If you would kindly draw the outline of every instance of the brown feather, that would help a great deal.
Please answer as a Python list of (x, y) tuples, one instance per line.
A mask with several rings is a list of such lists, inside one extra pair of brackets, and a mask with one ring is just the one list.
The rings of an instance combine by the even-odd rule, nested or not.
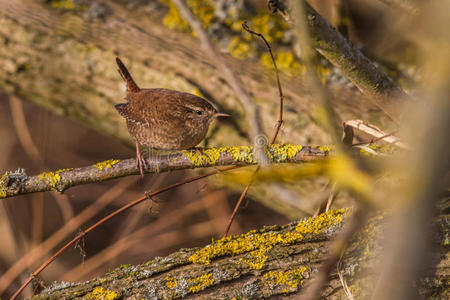
[(121, 75), (122, 79), (126, 82), (127, 86), (127, 90), (131, 92), (138, 92), (141, 90), (140, 89), (133, 79), (132, 77), (125, 66), (120, 59), (121, 58), (116, 57), (116, 62), (119, 68), (118, 70), (120, 75)]

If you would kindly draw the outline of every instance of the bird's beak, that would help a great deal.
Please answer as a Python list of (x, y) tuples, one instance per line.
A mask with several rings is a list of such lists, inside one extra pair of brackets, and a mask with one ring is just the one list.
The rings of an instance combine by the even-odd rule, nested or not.
[(230, 115), (225, 113), (216, 113), (215, 112), (214, 117), (230, 117)]

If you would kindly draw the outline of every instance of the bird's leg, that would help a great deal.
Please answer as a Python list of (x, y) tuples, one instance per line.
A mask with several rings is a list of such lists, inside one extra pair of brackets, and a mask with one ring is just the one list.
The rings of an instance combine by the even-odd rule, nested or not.
[(204, 148), (200, 147), (194, 146), (196, 147), (191, 148), (191, 150), (195, 150), (196, 152), (199, 156), (200, 157), (202, 157), (202, 152), (200, 151)]
[(139, 145), (136, 141), (136, 167), (139, 167), (140, 173), (142, 178), (144, 175), (143, 170), (146, 166), (146, 162), (139, 148)]

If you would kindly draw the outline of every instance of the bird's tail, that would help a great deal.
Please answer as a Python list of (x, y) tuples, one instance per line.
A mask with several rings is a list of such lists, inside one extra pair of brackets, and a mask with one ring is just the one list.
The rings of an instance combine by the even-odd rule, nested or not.
[(127, 90), (131, 92), (138, 92), (141, 90), (140, 89), (133, 79), (125, 66), (120, 59), (121, 58), (116, 57), (116, 62), (119, 68), (118, 70), (121, 76), (126, 83), (127, 85)]

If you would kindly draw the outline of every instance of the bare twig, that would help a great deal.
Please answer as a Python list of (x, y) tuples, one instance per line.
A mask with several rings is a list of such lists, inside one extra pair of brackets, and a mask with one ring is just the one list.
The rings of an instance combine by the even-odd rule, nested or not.
[[(40, 152), (33, 140), (30, 133), (29, 128), (27, 124), (23, 107), (22, 102), (19, 98), (13, 95), (9, 95), (9, 100), (13, 122), (18, 138), (25, 152), (31, 159), (35, 165), (36, 169), (42, 169), (44, 166), (44, 161)], [(63, 195), (52, 194), (60, 208), (63, 219), (67, 222), (73, 215), (73, 210), (69, 200), (67, 196)]]
[[(139, 174), (139, 170), (135, 164), (135, 159), (128, 159), (124, 160), (110, 160), (102, 162), (86, 167), (45, 172), (34, 176), (27, 176), (21, 172), (8, 173), (0, 177), (0, 198), (5, 198), (28, 193), (48, 191), (55, 191), (62, 192), (71, 187), (83, 184), (99, 182), (120, 177)], [(199, 150), (201, 155), (193, 151), (182, 151), (168, 155), (151, 157), (146, 160), (149, 167), (144, 170), (148, 173), (158, 173), (176, 170), (235, 165), (246, 166), (257, 164), (254, 154), (253, 147), (246, 146), (236, 147), (212, 148)], [(305, 146), (292, 157), (288, 157), (275, 151), (277, 144), (268, 146), (265, 150), (272, 153), (275, 161), (279, 163), (300, 163), (308, 161), (320, 160), (327, 156), (329, 152), (320, 150), (320, 147)], [(286, 148), (290, 145), (284, 145)]]
[(52, 256), (37, 269), (30, 276), (22, 285), (13, 295), (9, 300), (14, 300), (30, 282), (62, 253), (71, 246), (75, 244), (93, 230), (100, 226), (114, 217), (119, 214), (141, 203), (149, 198), (170, 190), (185, 184), (204, 178), (214, 175), (220, 172), (226, 171), (238, 168), (238, 166), (232, 166), (220, 170), (218, 169), (202, 175), (196, 176), (168, 186), (151, 193), (149, 193), (144, 196), (139, 198), (108, 215), (103, 218), (87, 229), (83, 231), (65, 245)]
[(418, 6), (413, 2), (415, 1), (407, 0), (379, 0), (387, 5), (392, 7), (398, 9), (403, 12), (409, 14), (413, 16), (417, 16), (418, 15), (420, 11)]
[(409, 150), (411, 147), (404, 143), (400, 141), (400, 139), (394, 136), (395, 132), (389, 133), (384, 132), (376, 126), (368, 123), (362, 120), (350, 120), (345, 122), (345, 125), (352, 127), (358, 130), (370, 135), (375, 138), (370, 142), (364, 143), (352, 144), (352, 146), (372, 143), (376, 141), (382, 140), (388, 143), (396, 145), (400, 148)]
[(134, 178), (127, 178), (117, 183), (77, 215), (71, 219), (43, 242), (32, 249), (22, 256), (5, 272), (0, 277), (0, 295), (4, 292), (13, 281), (16, 278), (30, 266), (34, 265), (39, 259), (46, 255), (55, 247), (63, 241), (67, 236), (75, 231), (79, 228), (86, 222), (91, 219), (106, 206), (123, 193), (125, 189), (135, 183)]
[(330, 96), (328, 88), (321, 83), (315, 71), (317, 63), (314, 49), (312, 48), (310, 34), (310, 29), (307, 22), (304, 17), (305, 13), (304, 5), (307, 6), (303, 1), (291, 1), (291, 5), (296, 16), (295, 23), (295, 29), (297, 36), (297, 41), (301, 49), (301, 53), (299, 53), (305, 63), (306, 69), (306, 75), (312, 84), (314, 96), (318, 99), (318, 103), (320, 107), (321, 115), (321, 125), (325, 127), (325, 130), (330, 136), (335, 145), (339, 148), (341, 144), (340, 141), (340, 133), (337, 116), (330, 102)]
[[(84, 265), (79, 265), (63, 275), (62, 280), (78, 281), (91, 272), (103, 265), (107, 264), (111, 265), (111, 262), (121, 254), (141, 243), (144, 238), (151, 235), (151, 240), (145, 242), (155, 246), (151, 249), (147, 250), (147, 256), (151, 256), (152, 253), (158, 252), (162, 247), (169, 248), (173, 245), (167, 243), (167, 230), (181, 219), (199, 212), (204, 208), (202, 201), (195, 201), (184, 206), (172, 211), (164, 215), (164, 218), (160, 218), (149, 224), (133, 232), (128, 235), (124, 236), (113, 244), (97, 253), (88, 259)], [(180, 240), (176, 239), (178, 244)]]
[(228, 234), (230, 229), (238, 210), (244, 199), (250, 187), (253, 182), (257, 172), (258, 172), (259, 168), (259, 165), (256, 170), (253, 173), (252, 177), (250, 181), (245, 188), (241, 194), (239, 199), (233, 210), (232, 215), (231, 215), (227, 224), (225, 232), (223, 237), (226, 237)]
[(277, 122), (276, 128), (272, 137), (270, 144), (274, 144), (278, 135), (280, 129), (283, 123), (283, 113), (284, 97), (279, 76), (279, 73), (276, 62), (273, 55), (271, 47), (267, 40), (265, 38), (263, 34), (250, 30), (250, 29), (246, 23), (244, 22), (242, 25), (243, 29), (252, 34), (258, 36), (262, 39), (266, 46), (269, 52), (275, 71), (280, 102), (279, 111), (279, 118)]
[[(213, 58), (217, 66), (222, 72), (228, 83), (229, 83), (240, 100), (242, 105), (245, 110), (248, 117), (248, 121), (250, 126), (251, 137), (254, 141), (259, 136), (263, 134), (262, 126), (260, 121), (258, 108), (253, 100), (245, 90), (241, 81), (236, 74), (227, 63), (214, 45), (198, 19), (197, 19), (183, 0), (173, 0), (173, 1), (180, 13), (200, 39), (202, 46), (211, 58)], [(268, 163), (266, 156), (262, 153), (264, 146), (254, 149), (262, 155), (258, 155), (258, 159), (262, 159), (261, 164), (266, 166)]]
[[(252, 31), (245, 22), (242, 25), (243, 29), (252, 34), (258, 36), (262, 39), (266, 46), (270, 54), (272, 62), (274, 66), (279, 94), (280, 104), (279, 113), (279, 117), (276, 128), (273, 135), (270, 143), (271, 145), (275, 142), (278, 135), (280, 129), (283, 123), (283, 111), (284, 97), (279, 77), (278, 69), (270, 45), (262, 34)], [(224, 236), (225, 238), (228, 234), (234, 219), (240, 206), (246, 195), (250, 187), (253, 182), (256, 175), (260, 168), (259, 165), (254, 172), (252, 178), (243, 191), (238, 201), (228, 222), (225, 232)]]
[(340, 257), (338, 264), (337, 262), (337, 272), (343, 288), (345, 293), (347, 296), (349, 300), (354, 300), (353, 294), (352, 294), (344, 277), (344, 275), (341, 269), (342, 267), (342, 261), (343, 255), (341, 255), (341, 259)]

